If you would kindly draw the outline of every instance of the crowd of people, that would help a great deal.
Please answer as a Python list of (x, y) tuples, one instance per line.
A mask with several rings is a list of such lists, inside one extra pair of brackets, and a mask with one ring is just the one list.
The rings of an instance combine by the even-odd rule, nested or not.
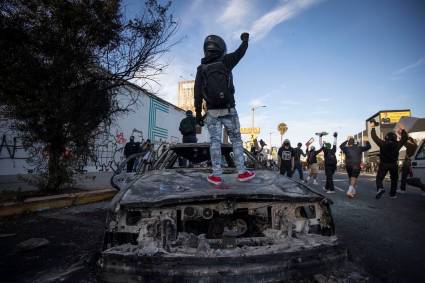
[[(409, 137), (405, 130), (399, 131), (400, 139), (395, 132), (388, 132), (383, 140), (377, 136), (375, 128), (377, 123), (373, 120), (371, 123), (371, 137), (379, 148), (380, 161), (377, 167), (376, 178), (376, 199), (380, 199), (385, 192), (383, 181), (386, 175), (389, 173), (391, 182), (391, 186), (389, 194), (390, 198), (396, 198), (397, 192), (402, 193), (406, 192), (406, 183), (418, 186), (425, 191), (424, 185), (416, 178), (408, 178), (409, 174), (411, 175), (411, 159), (417, 148), (417, 144), (413, 138)], [(324, 169), (326, 177), (326, 181), (325, 188), (328, 193), (334, 193), (335, 189), (333, 181), (333, 176), (337, 169), (337, 160), (336, 155), (338, 134), (335, 131), (333, 146), (328, 142), (323, 142), (322, 138), (325, 133), (318, 133), (320, 148), (317, 150), (307, 142), (306, 147), (306, 154), (301, 148), (302, 144), (299, 142), (296, 148), (292, 148), (289, 140), (285, 139), (278, 152), (279, 169), (281, 174), (291, 178), (296, 169), (299, 173), (299, 179), (304, 181), (302, 166), (300, 160), (300, 156), (307, 157), (308, 176), (305, 182), (312, 180), (314, 185), (318, 185), (317, 178), (319, 169), (317, 155), (323, 151), (324, 161)], [(367, 140), (364, 145), (357, 143), (353, 137), (349, 136), (339, 147), (342, 152), (345, 156), (345, 169), (349, 179), (349, 184), (346, 193), (349, 198), (354, 198), (357, 192), (358, 180), (362, 170), (362, 153), (369, 150), (371, 146)], [(406, 154), (401, 169), (401, 179), (399, 191), (397, 188), (399, 177), (399, 171), (398, 163), (400, 150), (404, 145), (406, 148)]]

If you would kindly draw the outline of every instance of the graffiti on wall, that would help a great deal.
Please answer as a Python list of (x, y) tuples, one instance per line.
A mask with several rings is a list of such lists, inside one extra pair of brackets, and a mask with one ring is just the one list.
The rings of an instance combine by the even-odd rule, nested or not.
[(21, 155), (23, 154), (17, 154), (20, 153), (25, 152), (25, 149), (22, 143), (22, 142), (21, 138), (15, 136), (13, 137), (6, 134), (1, 134), (0, 149), (0, 159), (24, 159), (28, 158), (27, 154)]

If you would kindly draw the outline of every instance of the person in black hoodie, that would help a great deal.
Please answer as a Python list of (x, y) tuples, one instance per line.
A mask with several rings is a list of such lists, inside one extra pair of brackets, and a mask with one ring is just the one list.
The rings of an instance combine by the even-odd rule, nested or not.
[(238, 115), (235, 108), (235, 101), (234, 97), (235, 89), (233, 83), (232, 71), (244, 55), (248, 47), (249, 33), (242, 33), (240, 37), (242, 42), (238, 49), (232, 53), (226, 55), (226, 45), (223, 39), (216, 35), (211, 35), (207, 36), (204, 42), (204, 53), (205, 57), (201, 60), (201, 64), (197, 69), (194, 90), (194, 100), (197, 123), (202, 127), (204, 123), (202, 113), (202, 103), (205, 99), (207, 110), (205, 120), (210, 136), (211, 144), (210, 151), (213, 173), (207, 177), (207, 181), (218, 186), (222, 182), (221, 155), (221, 148), (222, 126), (226, 128), (230, 140), (233, 146), (234, 159), (238, 172), (237, 180), (242, 181), (247, 181), (255, 177), (255, 173), (246, 170), (244, 163), (243, 146), (240, 131), (240, 125)]
[(294, 170), (294, 151), (290, 144), (290, 141), (287, 139), (285, 139), (281, 147), (279, 148), (278, 153), (278, 157), (280, 172), (280, 174), (284, 175), (286, 174), (288, 178), (291, 178)]
[(298, 171), (300, 180), (304, 181), (303, 174), (303, 170), (301, 160), (301, 155), (305, 157), (306, 157), (306, 155), (303, 151), (301, 147), (302, 147), (302, 143), (298, 143), (296, 148), (294, 148), (294, 170), (296, 170)]
[(330, 143), (323, 143), (322, 140), (322, 136), (320, 136), (319, 141), (319, 142), (322, 147), (323, 153), (324, 153), (325, 165), (326, 184), (325, 187), (327, 193), (334, 193), (335, 191), (333, 180), (333, 176), (336, 170), (337, 165), (336, 152), (337, 137), (337, 133), (335, 132), (333, 136), (334, 136), (334, 143), (332, 148)]
[(351, 198), (355, 197), (357, 185), (357, 180), (360, 174), (361, 169), (362, 153), (369, 150), (372, 147), (368, 141), (365, 142), (365, 146), (358, 145), (355, 141), (353, 137), (349, 136), (347, 140), (340, 145), (340, 149), (345, 155), (346, 170), (349, 178), (349, 187), (346, 195)]
[(408, 136), (404, 128), (401, 132), (401, 139), (397, 142), (397, 135), (392, 132), (387, 133), (384, 140), (381, 139), (377, 136), (375, 128), (375, 121), (371, 121), (370, 125), (372, 126), (371, 135), (373, 141), (377, 144), (380, 149), (380, 161), (376, 178), (376, 182), (377, 190), (376, 199), (380, 199), (385, 192), (383, 185), (383, 181), (385, 177), (388, 172), (390, 173), (391, 184), (390, 195), (391, 198), (397, 198), (396, 193), (398, 178), (398, 163), (397, 165), (400, 150), (405, 144), (407, 142)]
[(319, 171), (317, 156), (323, 149), (322, 148), (316, 151), (314, 146), (309, 147), (311, 148), (307, 147), (306, 151), (307, 157), (307, 163), (309, 170), (309, 174), (307, 178), (307, 183), (312, 177), (313, 179), (313, 183), (314, 185), (318, 185), (317, 178)]
[(183, 136), (182, 141), (184, 143), (195, 143), (197, 142), (196, 133), (196, 120), (193, 116), (193, 114), (191, 110), (187, 110), (186, 113), (186, 117), (180, 121), (179, 130)]
[[(124, 154), (125, 158), (127, 158), (133, 154), (137, 153), (139, 151), (140, 143), (137, 144), (134, 140), (134, 136), (130, 136), (130, 141), (127, 143), (126, 144), (124, 148)], [(135, 163), (135, 159), (134, 158), (127, 161), (127, 172), (133, 172), (133, 168)]]

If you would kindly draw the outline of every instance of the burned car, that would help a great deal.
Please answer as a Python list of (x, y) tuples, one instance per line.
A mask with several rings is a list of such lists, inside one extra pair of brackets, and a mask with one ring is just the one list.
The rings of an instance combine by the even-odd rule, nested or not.
[(110, 282), (149, 282), (155, 280), (161, 282), (278, 282), (313, 274), (342, 263), (346, 257), (346, 251), (338, 244), (328, 199), (310, 190), (306, 185), (283, 176), (274, 171), (259, 168), (255, 159), (249, 152), (245, 152), (247, 167), (255, 169), (257, 176), (248, 182), (237, 181), (231, 145), (222, 145), (223, 183), (217, 186), (207, 183), (206, 176), (211, 173), (210, 163), (209, 144), (178, 144), (172, 146), (158, 158), (151, 170), (136, 178), (126, 185), (119, 187), (120, 191), (113, 200), (107, 221), (102, 254), (99, 262), (102, 280)]

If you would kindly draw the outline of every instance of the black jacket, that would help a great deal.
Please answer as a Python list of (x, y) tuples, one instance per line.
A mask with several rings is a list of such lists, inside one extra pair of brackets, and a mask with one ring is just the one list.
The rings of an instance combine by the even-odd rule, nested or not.
[[(207, 64), (222, 60), (224, 64), (230, 72), (238, 63), (244, 55), (248, 47), (248, 41), (243, 41), (239, 47), (235, 52), (225, 55), (221, 57), (206, 57), (201, 59), (201, 65), (197, 69), (194, 88), (194, 98), (195, 110), (198, 116), (200, 115), (202, 110), (203, 92), (202, 85), (203, 87), (202, 76), (202, 64)], [(230, 87), (232, 90), (232, 95), (231, 100), (230, 107), (235, 107), (234, 93), (235, 91), (232, 76), (231, 75)], [(207, 104), (207, 109), (213, 109), (215, 108)]]
[(300, 148), (297, 147), (293, 149), (294, 153), (294, 161), (296, 162), (300, 162), (300, 159), (301, 155), (305, 157), (306, 155), (301, 148)]
[(308, 149), (307, 149), (306, 153), (307, 151), (307, 164), (309, 165), (317, 163), (317, 155), (324, 149), (322, 148), (316, 151), (312, 151)]
[(125, 147), (124, 148), (124, 155), (126, 158), (135, 153), (139, 152), (140, 144), (133, 142), (129, 141), (131, 142), (126, 143)]
[(372, 147), (368, 141), (365, 146), (360, 146), (356, 144), (349, 146), (347, 145), (348, 141), (344, 141), (340, 146), (341, 151), (345, 154), (346, 160), (346, 166), (349, 166), (360, 167), (361, 162), (362, 158), (362, 152), (367, 151)]
[(399, 156), (399, 152), (401, 148), (402, 147), (406, 144), (408, 137), (408, 136), (405, 130), (402, 130), (401, 137), (400, 141), (388, 141), (380, 139), (376, 134), (375, 128), (373, 128), (371, 132), (371, 136), (373, 140), (380, 148), (380, 159), (381, 163), (393, 163), (397, 162)]
[(186, 121), (186, 120), (190, 120), (188, 121), (192, 124), (193, 130), (191, 133), (181, 134), (185, 137), (186, 136), (195, 136), (196, 138), (196, 118), (192, 116), (188, 116), (181, 120), (179, 128), (180, 133), (182, 130), (182, 124), (187, 122)]
[(323, 147), (323, 150), (325, 162), (325, 166), (334, 166), (338, 165), (336, 163), (336, 145), (333, 145), (333, 147), (328, 149), (329, 148)]

